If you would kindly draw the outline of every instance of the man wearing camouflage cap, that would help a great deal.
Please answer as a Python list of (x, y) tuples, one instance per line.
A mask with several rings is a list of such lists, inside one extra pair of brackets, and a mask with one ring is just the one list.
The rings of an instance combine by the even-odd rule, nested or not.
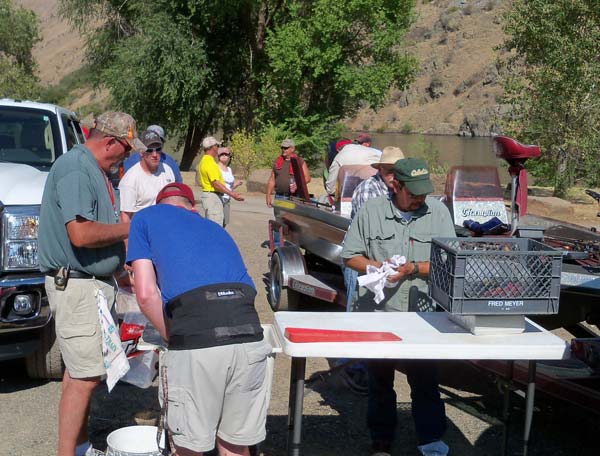
[[(406, 158), (395, 162), (390, 198), (382, 197), (368, 200), (357, 213), (346, 235), (342, 253), (345, 265), (364, 275), (367, 265), (380, 267), (384, 261), (395, 255), (404, 255), (408, 261), (397, 269), (397, 274), (390, 276), (387, 281), (398, 284), (393, 288), (384, 288), (385, 297), (376, 310), (389, 311), (412, 311), (415, 303), (409, 303), (409, 290), (416, 286), (417, 306), (420, 311), (434, 309), (427, 299), (427, 280), (429, 273), (429, 260), (432, 237), (455, 237), (454, 225), (448, 210), (438, 199), (426, 197), (434, 191), (426, 161), (416, 158)], [(374, 455), (385, 456), (390, 454), (395, 432), (397, 416), (394, 386), (395, 367), (400, 366), (406, 374), (411, 390), (412, 410), (418, 441), (418, 450), (425, 456), (445, 456), (448, 452), (448, 447), (441, 439), (447, 427), (444, 406), (439, 393), (436, 363), (421, 361), (374, 360), (369, 362), (369, 391), (368, 420)], [(373, 309), (374, 294), (361, 286), (359, 290), (358, 305), (359, 310)]]
[(65, 366), (59, 412), (59, 456), (87, 456), (97, 454), (89, 442), (87, 428), (90, 401), (92, 393), (106, 372), (102, 352), (102, 329), (99, 322), (96, 295), (104, 294), (110, 309), (114, 305), (116, 290), (113, 274), (122, 268), (125, 258), (124, 241), (129, 233), (129, 223), (119, 223), (118, 203), (113, 188), (108, 179), (108, 174), (116, 171), (132, 149), (143, 151), (147, 149), (137, 137), (135, 120), (129, 115), (121, 112), (107, 112), (97, 117), (85, 143), (76, 145), (68, 152), (57, 159), (51, 169), (46, 182), (40, 210), (39, 245), (39, 260), (41, 269), (46, 275), (45, 286), (55, 321), (57, 339)]

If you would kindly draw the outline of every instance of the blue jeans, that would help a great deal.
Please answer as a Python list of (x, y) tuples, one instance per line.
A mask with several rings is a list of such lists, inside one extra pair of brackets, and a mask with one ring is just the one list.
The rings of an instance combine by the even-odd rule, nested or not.
[(372, 441), (393, 442), (397, 420), (396, 395), (394, 388), (395, 369), (398, 364), (403, 367), (411, 389), (412, 413), (419, 445), (423, 445), (441, 439), (447, 428), (445, 408), (439, 394), (437, 365), (435, 361), (421, 360), (398, 361), (394, 360), (373, 360), (368, 362), (369, 384), (367, 422)]
[(347, 296), (346, 307), (346, 311), (349, 312), (353, 311), (353, 304), (354, 296), (356, 292), (358, 275), (357, 271), (342, 264), (341, 268), (343, 273)]

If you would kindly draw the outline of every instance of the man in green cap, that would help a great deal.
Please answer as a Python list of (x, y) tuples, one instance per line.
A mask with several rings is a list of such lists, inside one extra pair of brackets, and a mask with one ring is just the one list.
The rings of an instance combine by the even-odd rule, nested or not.
[(116, 286), (113, 274), (123, 267), (125, 256), (124, 240), (128, 236), (129, 222), (119, 223), (118, 201), (107, 175), (116, 171), (132, 150), (143, 152), (146, 148), (137, 137), (135, 120), (128, 114), (120, 112), (106, 112), (96, 118), (85, 144), (78, 144), (55, 161), (49, 173), (45, 186), (40, 210), (39, 243), (39, 257), (41, 269), (46, 275), (45, 287), (55, 322), (57, 340), (65, 367), (58, 419), (58, 456), (88, 456), (97, 454), (89, 442), (87, 427), (91, 396), (106, 371), (102, 350), (102, 331), (99, 321), (97, 296), (105, 296), (109, 310), (115, 303)]
[[(385, 296), (375, 310), (386, 311), (409, 311), (409, 290), (414, 286), (419, 293), (410, 293), (422, 298), (426, 298), (431, 240), (436, 237), (455, 237), (454, 225), (448, 210), (439, 200), (426, 196), (434, 191), (426, 161), (416, 158), (407, 158), (395, 162), (391, 196), (372, 199), (366, 202), (355, 216), (346, 236), (342, 253), (345, 265), (364, 275), (367, 265), (381, 267), (384, 261), (396, 255), (404, 255), (408, 261), (397, 269), (397, 273), (387, 278), (389, 282), (398, 284), (394, 287), (384, 289)], [(374, 455), (383, 456), (390, 454), (394, 436), (397, 418), (394, 379), (395, 367), (400, 365), (406, 374), (411, 390), (412, 410), (418, 441), (419, 451), (425, 456), (445, 456), (449, 449), (441, 439), (447, 427), (444, 406), (439, 394), (436, 363), (420, 361), (372, 360), (368, 364), (369, 380), (368, 425), (371, 436)], [(361, 286), (359, 290), (358, 310), (374, 309), (374, 293)], [(421, 304), (418, 311), (435, 309), (424, 308), (422, 304), (427, 299), (417, 299)]]

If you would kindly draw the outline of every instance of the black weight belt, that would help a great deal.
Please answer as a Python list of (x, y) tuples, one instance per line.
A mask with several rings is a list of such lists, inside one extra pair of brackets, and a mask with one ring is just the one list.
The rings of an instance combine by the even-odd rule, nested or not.
[(256, 292), (254, 288), (242, 283), (223, 283), (200, 287), (189, 291), (174, 298), (167, 303), (167, 316), (169, 320), (169, 350), (187, 350), (242, 343), (255, 342), (263, 339), (263, 332), (258, 316), (254, 307)]

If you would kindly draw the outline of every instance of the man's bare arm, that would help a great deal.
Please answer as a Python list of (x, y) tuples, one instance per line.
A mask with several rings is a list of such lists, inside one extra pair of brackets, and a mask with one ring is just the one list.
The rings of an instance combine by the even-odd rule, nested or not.
[(168, 340), (168, 336), (164, 317), (163, 304), (159, 289), (157, 283), (156, 275), (152, 261), (147, 259), (140, 259), (132, 262), (135, 280), (136, 290), (136, 295), (141, 311), (148, 319), (153, 326), (157, 329), (164, 340)]
[(130, 223), (107, 224), (88, 220), (78, 216), (75, 220), (68, 222), (66, 226), (69, 238), (72, 244), (77, 247), (95, 248), (108, 246), (124, 240), (128, 237)]
[(267, 183), (266, 194), (266, 203), (268, 207), (271, 207), (272, 200), (273, 196), (272, 194), (274, 190), (275, 186), (275, 176), (273, 171), (271, 171), (271, 173)]
[(355, 270), (361, 273), (365, 273), (367, 265), (372, 265), (378, 268), (381, 267), (382, 263), (374, 260), (371, 260), (361, 255), (350, 258), (344, 258), (344, 262), (345, 266)]
[(230, 190), (223, 184), (219, 181), (216, 180), (212, 182), (213, 187), (219, 192), (222, 193), (229, 195), (232, 198), (238, 201), (244, 201), (244, 197), (242, 196), (238, 193)]

